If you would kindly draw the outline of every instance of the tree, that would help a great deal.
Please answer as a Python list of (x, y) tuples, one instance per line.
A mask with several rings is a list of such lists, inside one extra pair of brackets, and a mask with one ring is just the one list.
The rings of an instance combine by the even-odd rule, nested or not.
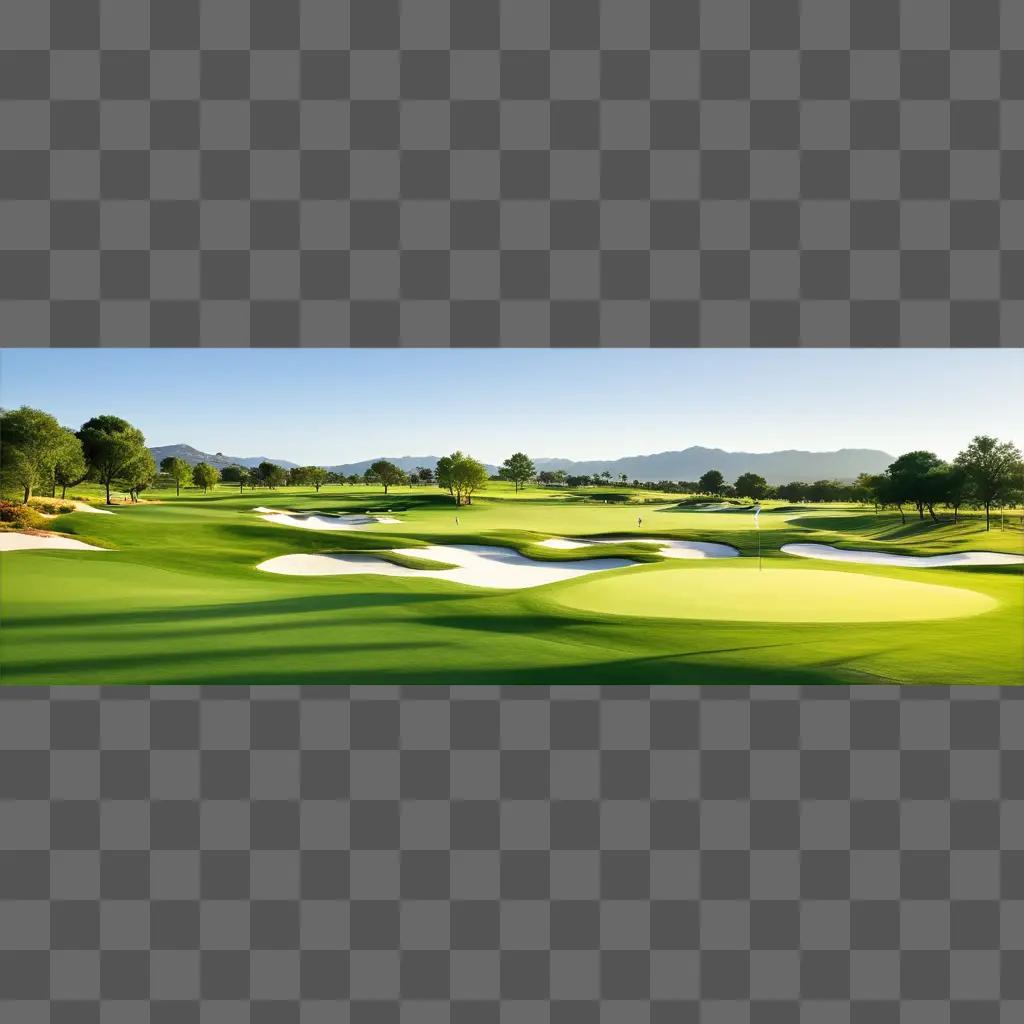
[(723, 492), (725, 482), (723, 474), (717, 470), (709, 470), (702, 475), (698, 484), (701, 493), (716, 496), (720, 496)]
[(447, 489), (455, 501), (455, 505), (471, 504), (472, 494), (485, 485), (488, 478), (486, 468), (478, 461), (460, 451), (456, 451), (450, 455), (440, 458), (437, 463), (436, 474), (438, 485)]
[(161, 471), (168, 474), (174, 481), (176, 489), (176, 495), (180, 495), (180, 489), (183, 484), (187, 486), (193, 480), (192, 466), (183, 459), (173, 456), (168, 456), (161, 460), (160, 467)]
[(429, 485), (434, 483), (434, 473), (432, 469), (428, 467), (417, 467), (412, 477), (417, 480), (422, 484)]
[(626, 473), (622, 473), (620, 472), (618, 476), (619, 482), (621, 485), (626, 486), (628, 478)]
[(61, 487), (61, 499), (65, 498), (68, 486), (76, 486), (87, 478), (88, 473), (81, 442), (72, 430), (62, 427), (62, 438), (53, 467), (52, 476), (53, 487), (51, 493), (55, 497), (57, 485)]
[(137, 502), (139, 493), (150, 485), (156, 475), (157, 470), (156, 465), (151, 453), (145, 448), (137, 457), (130, 461), (124, 469), (120, 478), (120, 482), (129, 495), (133, 502)]
[(505, 460), (499, 470), (499, 477), (504, 480), (512, 481), (516, 492), (530, 480), (536, 476), (536, 467), (530, 458), (522, 452), (516, 452)]
[(966, 472), (971, 497), (985, 508), (986, 530), (990, 530), (990, 512), (992, 505), (1005, 502), (1013, 497), (1021, 489), (1024, 467), (1020, 450), (1010, 442), (1002, 442), (988, 435), (980, 435), (975, 437), (967, 448), (956, 457), (953, 464), (960, 467)]
[(768, 491), (767, 481), (761, 476), (750, 472), (742, 474), (736, 481), (734, 487), (736, 494), (741, 497), (747, 497), (758, 499), (765, 497)]
[(935, 518), (933, 507), (935, 503), (940, 503), (953, 510), (953, 521), (958, 523), (958, 512), (962, 504), (969, 499), (971, 482), (965, 468), (958, 465), (945, 463), (929, 472), (928, 487), (930, 496), (929, 513)]
[(367, 472), (367, 479), (383, 485), (385, 495), (388, 494), (389, 487), (396, 486), (407, 482), (407, 476), (399, 467), (387, 460), (378, 460), (372, 464)]
[(880, 505), (884, 505), (883, 496), (885, 489), (885, 483), (887, 479), (883, 474), (861, 474), (855, 487), (864, 489), (866, 496), (863, 500), (872, 502), (876, 515)]
[(809, 497), (809, 485), (803, 482), (794, 481), (789, 483), (779, 486), (777, 490), (778, 496), (784, 500), (791, 502), (800, 502), (807, 501)]
[(926, 451), (913, 451), (900, 456), (886, 470), (903, 500), (914, 505), (919, 513), (919, 518), (923, 520), (925, 507), (935, 502), (931, 496), (933, 487), (929, 474), (943, 464), (934, 453)]
[(258, 470), (258, 482), (272, 489), (283, 485), (287, 479), (286, 471), (282, 467), (267, 461), (259, 463)]
[(193, 469), (193, 480), (196, 485), (202, 488), (204, 494), (211, 488), (215, 486), (219, 478), (219, 473), (215, 468), (203, 462), (199, 462)]
[(304, 483), (313, 485), (318, 494), (320, 489), (327, 481), (329, 473), (325, 468), (317, 466), (308, 466), (303, 468), (304, 478)]
[(287, 482), (289, 486), (299, 486), (308, 484), (307, 467), (292, 467), (287, 470)]
[(144, 437), (141, 431), (123, 419), (112, 415), (102, 415), (88, 420), (78, 433), (91, 474), (106, 488), (106, 504), (110, 505), (110, 488), (146, 450)]
[(241, 495), (245, 483), (248, 482), (250, 471), (244, 467), (238, 466), (227, 466), (222, 469), (220, 475), (220, 480), (226, 483), (238, 484)]
[(600, 478), (607, 483), (610, 483), (612, 476), (611, 471), (605, 470), (599, 474)]
[(63, 429), (53, 416), (38, 409), (23, 406), (18, 409), (0, 414), (0, 469), (5, 487), (16, 488), (22, 492), (24, 504), (28, 504), (34, 489), (51, 479), (54, 467), (67, 444)]

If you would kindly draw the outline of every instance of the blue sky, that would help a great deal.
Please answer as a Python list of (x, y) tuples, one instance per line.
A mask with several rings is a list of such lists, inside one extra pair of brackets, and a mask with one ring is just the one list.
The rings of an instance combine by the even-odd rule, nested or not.
[(233, 456), (265, 455), (305, 463), (335, 464), (379, 456), (442, 454), (459, 447), (491, 463), (518, 449), (535, 457), (610, 458), (697, 446), (749, 451), (870, 447), (894, 453), (924, 447), (950, 458), (978, 432), (1024, 442), (1020, 397), (1024, 392), (1024, 350), (676, 349), (491, 350), (241, 349), (11, 349), (0, 352), (0, 405), (9, 408), (25, 404), (45, 409), (75, 429), (93, 414), (114, 413), (138, 425), (153, 446), (180, 442)]

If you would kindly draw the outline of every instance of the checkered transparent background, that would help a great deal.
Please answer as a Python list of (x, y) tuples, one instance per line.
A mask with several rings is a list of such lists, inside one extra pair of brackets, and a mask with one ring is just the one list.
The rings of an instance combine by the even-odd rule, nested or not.
[(155, 1022), (532, 1024), (714, 1022), (864, 1024), (1007, 1024), (1024, 1019), (1024, 690), (985, 688), (644, 687), (405, 687), (11, 688), (0, 691), (0, 1017), (5, 1024)]
[(0, 27), (0, 343), (24, 345), (279, 345), (1018, 344), (1024, 335), (1024, 4), (1015, 0), (336, 0), (2, 0)]

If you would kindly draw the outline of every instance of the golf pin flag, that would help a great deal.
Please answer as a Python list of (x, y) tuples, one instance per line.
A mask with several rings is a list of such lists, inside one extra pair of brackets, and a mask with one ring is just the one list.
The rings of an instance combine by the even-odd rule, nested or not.
[(754, 503), (753, 509), (755, 528), (759, 528), (759, 523), (758, 519), (761, 511), (761, 505), (758, 503)]

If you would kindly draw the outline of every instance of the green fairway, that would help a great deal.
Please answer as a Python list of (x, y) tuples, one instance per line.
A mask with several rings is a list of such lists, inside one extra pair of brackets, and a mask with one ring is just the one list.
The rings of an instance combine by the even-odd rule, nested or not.
[(559, 600), (565, 607), (604, 614), (665, 618), (776, 622), (846, 622), (907, 621), (954, 618), (981, 614), (998, 606), (994, 599), (970, 589), (847, 572), (774, 567), (766, 573), (753, 566), (672, 569), (667, 571), (635, 573), (625, 578), (612, 577), (588, 578), (584, 583), (562, 589)]
[[(101, 547), (103, 551), (16, 551), (0, 553), (0, 682), (5, 683), (699, 683), (1021, 683), (1024, 676), (1022, 566), (911, 569), (821, 562), (784, 555), (784, 544), (804, 543), (922, 555), (973, 550), (1022, 552), (1019, 509), (990, 532), (973, 512), (956, 524), (898, 517), (863, 506), (766, 504), (756, 531), (752, 513), (687, 510), (675, 495), (600, 488), (515, 491), (494, 482), (459, 509), (437, 488), (324, 487), (279, 489), (145, 492), (153, 503), (117, 504), (111, 516), (76, 512), (48, 521), (48, 528)], [(372, 575), (296, 576), (260, 572), (255, 566), (281, 555), (369, 551), (414, 568), (427, 564), (389, 551), (430, 545), (483, 545), (507, 548), (540, 562), (627, 557), (639, 564), (524, 589), (494, 590), (439, 579)], [(545, 538), (656, 537), (732, 545), (743, 557), (689, 561), (663, 559), (654, 548), (623, 541), (568, 550), (541, 546)], [(302, 512), (387, 514), (400, 521), (344, 530), (313, 530), (267, 522), (254, 510), (258, 506)], [(68, 493), (96, 501), (98, 488), (83, 484)]]

